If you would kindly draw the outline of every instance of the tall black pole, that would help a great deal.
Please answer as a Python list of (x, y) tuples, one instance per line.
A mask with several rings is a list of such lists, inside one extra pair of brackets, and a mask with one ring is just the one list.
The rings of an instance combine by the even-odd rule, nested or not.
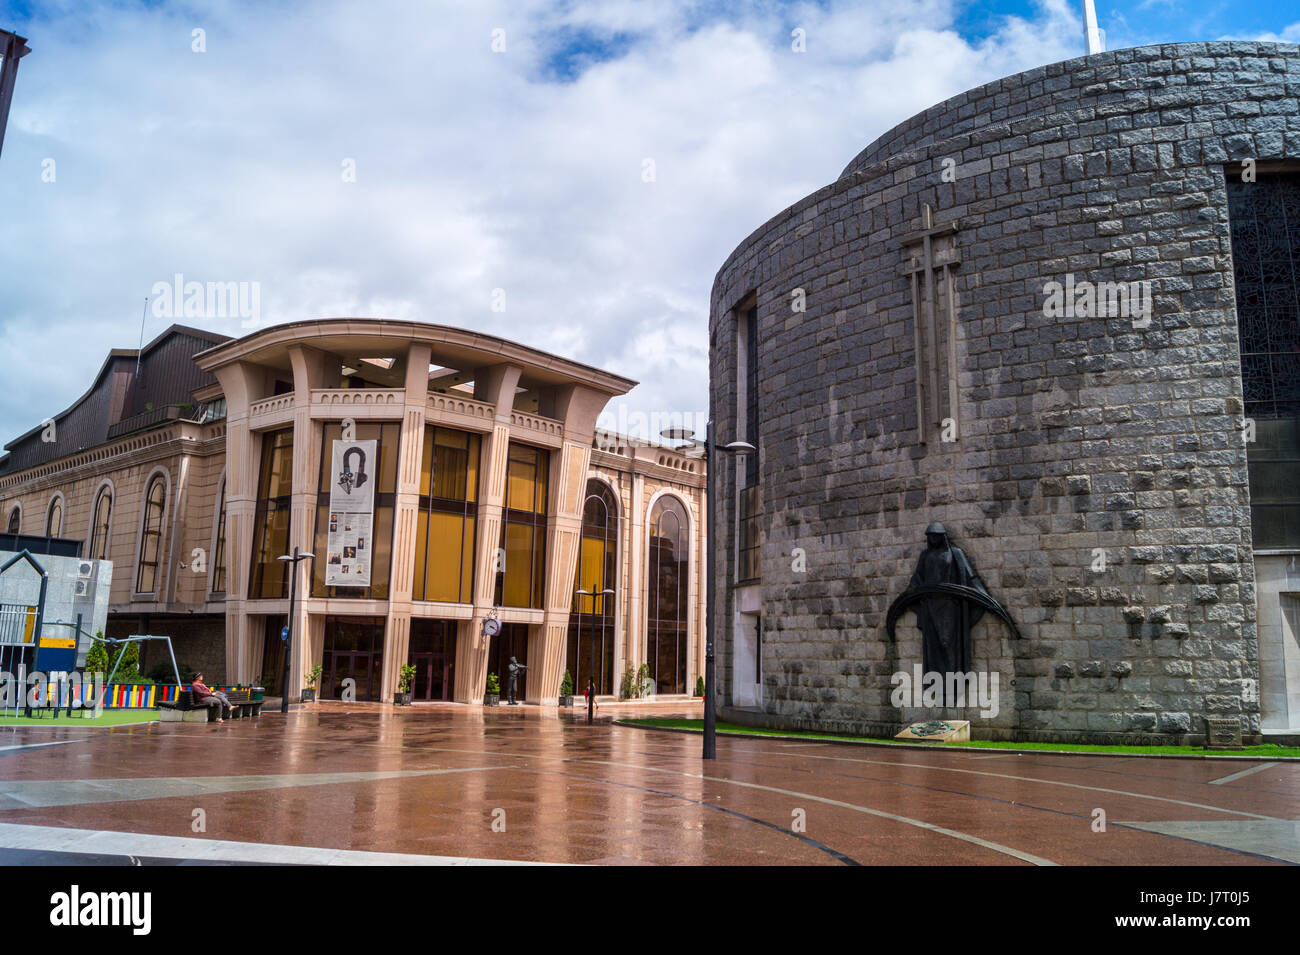
[(710, 418), (706, 430), (706, 545), (706, 649), (703, 736), (703, 760), (716, 758), (715, 715), (716, 675), (714, 637), (715, 581), (715, 553), (718, 543), (713, 539), (716, 532), (716, 496), (714, 426)]
[(289, 694), (290, 666), (292, 654), (296, 590), (296, 570), (299, 559), (299, 547), (295, 546), (293, 552), (292, 559), (288, 562), (291, 574), (289, 592), (288, 638), (286, 642), (283, 678), (283, 687), (281, 712), (287, 714), (289, 707)]

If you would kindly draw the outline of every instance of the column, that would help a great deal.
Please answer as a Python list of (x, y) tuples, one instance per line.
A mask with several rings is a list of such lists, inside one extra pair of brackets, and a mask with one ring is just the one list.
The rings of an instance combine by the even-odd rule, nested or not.
[(510, 418), (521, 369), (505, 364), (480, 370), (475, 377), (475, 398), (495, 405), (493, 431), (482, 438), (479, 479), (473, 599), (474, 619), (458, 625), (458, 632), (454, 699), (458, 702), (481, 703), (485, 690), (490, 640), (482, 634), (482, 624), (493, 607), (498, 554), (502, 526), (510, 429)]
[(405, 388), (396, 485), (394, 527), (381, 699), (388, 702), (397, 690), (401, 666), (408, 662), (410, 624), (423, 446), (428, 398), (428, 385), (431, 350), (429, 344), (416, 342), (409, 346), (406, 358)]
[(256, 628), (251, 627), (244, 609), (247, 598), (257, 491), (260, 438), (249, 429), (248, 404), (261, 397), (265, 387), (261, 371), (239, 363), (219, 368), (215, 372), (227, 400), (226, 443), (227, 490), (226, 515), (227, 554), (226, 637), (226, 679), (230, 682), (248, 682), (253, 680), (251, 645), (256, 636)]

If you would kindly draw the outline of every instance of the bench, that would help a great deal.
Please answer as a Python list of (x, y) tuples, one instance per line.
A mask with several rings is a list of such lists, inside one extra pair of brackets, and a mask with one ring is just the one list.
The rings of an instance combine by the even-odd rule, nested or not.
[[(207, 722), (214, 721), (220, 716), (221, 708), (194, 702), (190, 688), (181, 690), (175, 703), (160, 702), (160, 722)], [(231, 704), (230, 719), (253, 718), (259, 717), (263, 703), (261, 687), (234, 689), (225, 692)]]

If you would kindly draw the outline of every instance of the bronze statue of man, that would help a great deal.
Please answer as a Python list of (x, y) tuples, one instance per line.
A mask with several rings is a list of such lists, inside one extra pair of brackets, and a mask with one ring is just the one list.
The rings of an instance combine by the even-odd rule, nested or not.
[[(984, 614), (984, 609), (972, 601), (943, 595), (931, 594), (918, 601), (914, 607), (922, 639), (923, 672), (966, 673), (971, 670), (972, 651), (971, 630)], [(926, 528), (927, 548), (920, 555), (910, 582), (912, 588), (933, 584), (954, 584), (972, 588), (986, 595), (988, 592), (973, 565), (961, 549), (951, 544), (943, 523), (935, 522)]]
[(507, 668), (508, 680), (508, 705), (517, 705), (516, 696), (516, 689), (518, 677), (520, 672), (528, 669), (528, 666), (517, 663), (516, 658), (512, 656), (509, 664)]

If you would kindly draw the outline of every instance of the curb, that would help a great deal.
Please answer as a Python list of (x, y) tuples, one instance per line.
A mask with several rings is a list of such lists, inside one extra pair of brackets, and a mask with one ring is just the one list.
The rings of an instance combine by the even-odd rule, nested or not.
[[(912, 750), (972, 753), (986, 755), (1008, 754), (1025, 755), (1056, 755), (1099, 758), (1116, 758), (1214, 760), (1270, 762), (1300, 762), (1300, 757), (1285, 756), (1210, 754), (1184, 754), (1081, 751), (964, 746), (957, 744), (919, 744), (861, 740), (833, 737), (812, 737), (783, 735), (778, 733), (741, 733), (732, 731), (716, 730), (718, 736), (780, 740), (809, 743), (825, 743), (871, 747), (895, 750)], [(703, 735), (702, 731), (678, 727), (651, 726), (615, 719), (613, 724), (635, 729)]]

